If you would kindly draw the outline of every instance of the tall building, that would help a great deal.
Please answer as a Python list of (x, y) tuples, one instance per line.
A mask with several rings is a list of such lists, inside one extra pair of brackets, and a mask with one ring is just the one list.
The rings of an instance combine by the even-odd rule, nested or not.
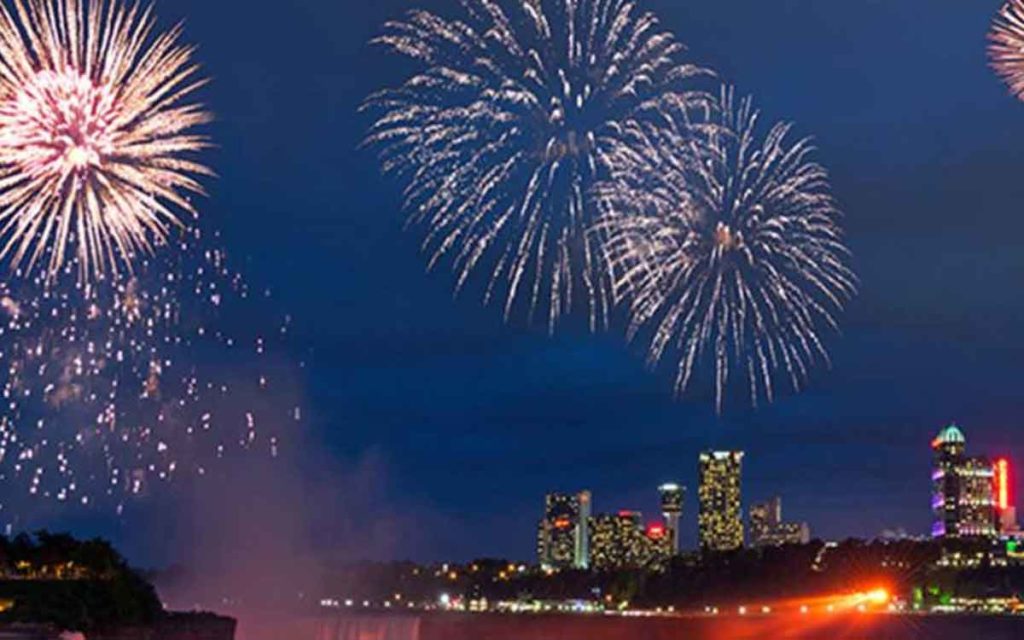
[(753, 546), (761, 546), (771, 532), (775, 530), (781, 522), (781, 498), (775, 497), (767, 502), (755, 504), (750, 507), (748, 519), (749, 527), (749, 538)]
[(810, 540), (810, 530), (808, 524), (801, 522), (783, 522), (782, 517), (782, 505), (780, 497), (775, 497), (767, 502), (751, 506), (749, 512), (749, 540), (754, 547), (780, 546), (794, 544), (807, 544)]
[(665, 524), (666, 533), (669, 538), (669, 546), (673, 555), (678, 555), (680, 550), (680, 530), (679, 525), (684, 503), (685, 489), (678, 484), (668, 483), (658, 488), (661, 500), (661, 509)]
[(665, 525), (660, 523), (652, 524), (645, 529), (641, 513), (633, 511), (623, 511), (613, 515), (599, 515), (592, 518), (589, 526), (592, 555), (592, 567), (597, 570), (638, 569), (643, 568), (657, 570), (663, 569), (672, 555), (670, 539)]
[(567, 494), (553, 493), (546, 496), (544, 517), (538, 526), (538, 559), (541, 566), (547, 569), (587, 569), (590, 565), (588, 528), (591, 512), (591, 495), (589, 491), (584, 491), (577, 494)]
[(705, 452), (700, 455), (699, 464), (699, 513), (698, 518), (700, 546), (702, 550), (714, 552), (736, 550), (744, 545), (744, 529), (741, 505), (741, 481), (743, 452)]
[(996, 537), (998, 520), (995, 491), (995, 471), (991, 460), (981, 457), (970, 457), (966, 455), (966, 440), (961, 430), (955, 425), (950, 425), (941, 431), (932, 443), (935, 465), (932, 475), (933, 485), (932, 509), (934, 516), (932, 532), (933, 537), (946, 539), (987, 538)]

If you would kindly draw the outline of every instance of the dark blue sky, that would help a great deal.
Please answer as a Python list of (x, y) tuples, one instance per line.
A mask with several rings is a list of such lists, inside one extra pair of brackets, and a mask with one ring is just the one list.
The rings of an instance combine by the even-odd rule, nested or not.
[[(448, 272), (425, 273), (416, 231), (404, 231), (397, 184), (380, 176), (372, 154), (358, 148), (368, 120), (356, 110), (367, 93), (401, 80), (404, 66), (367, 45), (383, 21), (415, 6), (454, 10), (455, 0), (291, 0), (286, 3), (182, 0), (157, 3), (162, 20), (186, 19), (186, 35), (214, 82), (204, 96), (219, 118), (212, 132), (220, 147), (211, 157), (220, 175), (203, 212), (221, 227), (234, 254), (249, 256), (250, 280), (271, 285), (296, 318), (297, 340), (312, 349), (306, 389), (312, 444), (343, 466), (370, 454), (384, 468), (382, 494), (423, 517), (404, 520), (399, 536), (421, 557), (530, 556), (544, 491), (590, 487), (598, 509), (641, 508), (654, 514), (654, 486), (670, 478), (694, 487), (698, 451), (709, 446), (746, 449), (746, 501), (781, 494), (788, 517), (808, 520), (822, 537), (869, 536), (898, 525), (921, 534), (928, 529), (929, 440), (947, 420), (961, 421), (973, 450), (1024, 456), (1017, 439), (1024, 408), (1024, 297), (1024, 111), (987, 68), (984, 37), (999, 0), (862, 0), (854, 3), (813, 0), (641, 0), (690, 47), (693, 60), (716, 68), (724, 79), (755, 95), (767, 118), (795, 120), (798, 133), (814, 135), (842, 206), (863, 289), (843, 320), (843, 335), (830, 339), (835, 366), (817, 372), (808, 391), (754, 412), (734, 408), (718, 419), (709, 396), (671, 397), (672, 371), (647, 372), (637, 347), (626, 346), (617, 332), (594, 336), (572, 323), (555, 336), (521, 322), (503, 325), (499, 309), (482, 307), (475, 292), (453, 300)], [(691, 498), (685, 520), (691, 542), (695, 525)]]

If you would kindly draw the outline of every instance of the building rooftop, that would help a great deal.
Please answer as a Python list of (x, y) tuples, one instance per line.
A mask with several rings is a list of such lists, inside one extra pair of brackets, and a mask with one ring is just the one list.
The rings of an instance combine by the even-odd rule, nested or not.
[(956, 424), (951, 424), (942, 430), (933, 442), (933, 447), (937, 447), (944, 444), (965, 444), (965, 437), (963, 433)]

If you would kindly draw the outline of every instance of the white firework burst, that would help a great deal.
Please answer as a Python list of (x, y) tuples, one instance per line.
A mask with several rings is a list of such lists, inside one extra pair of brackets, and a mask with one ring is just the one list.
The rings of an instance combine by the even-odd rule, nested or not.
[(630, 337), (650, 329), (650, 362), (659, 363), (670, 351), (678, 356), (676, 384), (679, 393), (688, 389), (702, 361), (711, 360), (715, 374), (716, 406), (721, 412), (732, 369), (745, 370), (754, 403), (762, 396), (773, 400), (776, 374), (783, 374), (798, 390), (815, 362), (829, 359), (819, 333), (823, 327), (837, 328), (837, 313), (855, 292), (856, 281), (838, 222), (840, 217), (824, 168), (809, 159), (813, 149), (807, 139), (789, 143), (790, 124), (775, 124), (763, 138), (758, 133), (758, 115), (749, 99), (736, 102), (731, 90), (724, 90), (719, 106), (703, 114), (682, 113), (662, 127), (631, 123), (612, 155), (612, 178), (598, 186), (597, 196), (606, 214), (591, 233), (602, 241), (617, 296), (626, 302), (631, 315)]
[(475, 270), (488, 273), (485, 300), (503, 295), (506, 319), (520, 299), (531, 312), (546, 306), (551, 328), (579, 297), (586, 300), (593, 326), (605, 316), (608, 300), (600, 278), (598, 251), (585, 233), (594, 220), (589, 194), (625, 121), (656, 114), (668, 106), (700, 99), (693, 80), (705, 71), (681, 60), (685, 49), (654, 17), (627, 0), (461, 0), (463, 15), (459, 20), (415, 10), (404, 21), (390, 22), (377, 42), (417, 62), (422, 69), (398, 88), (381, 91), (366, 102), (377, 118), (366, 141), (380, 150), (383, 169), (406, 179), (406, 205), (413, 219), (429, 228), (425, 244), (431, 266), (443, 259), (451, 260), (460, 290)]
[(996, 72), (1007, 84), (1013, 94), (1019, 98), (1024, 98), (1024, 0), (1009, 0), (1003, 6), (994, 21), (989, 36), (990, 43), (989, 52), (991, 63)]

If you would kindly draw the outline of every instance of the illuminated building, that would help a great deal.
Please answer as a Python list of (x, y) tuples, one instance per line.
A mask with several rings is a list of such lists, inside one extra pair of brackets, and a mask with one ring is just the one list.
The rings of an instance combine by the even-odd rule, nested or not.
[(703, 551), (728, 551), (742, 548), (744, 541), (744, 529), (741, 506), (741, 483), (742, 461), (744, 456), (743, 452), (707, 452), (701, 454), (699, 465), (699, 512), (698, 519), (700, 546)]
[(590, 566), (588, 525), (591, 513), (591, 494), (587, 490), (577, 494), (547, 494), (544, 517), (538, 526), (538, 558), (541, 566), (548, 570), (565, 569), (585, 569)]
[(767, 502), (752, 505), (749, 510), (749, 528), (750, 540), (753, 546), (762, 546), (763, 542), (781, 521), (781, 499), (776, 497)]
[(776, 528), (768, 537), (764, 544), (771, 546), (798, 545), (808, 544), (810, 541), (810, 530), (809, 525), (805, 522), (781, 522)]
[(679, 524), (683, 508), (685, 489), (678, 484), (670, 483), (659, 487), (661, 507), (672, 555), (678, 555), (680, 548), (680, 533)]
[(660, 570), (664, 568), (672, 554), (671, 541), (666, 525), (659, 523), (652, 524), (645, 528), (641, 513), (633, 511), (624, 511), (613, 515), (599, 515), (592, 518), (589, 527), (592, 568), (598, 570), (635, 569), (642, 568)]
[(788, 523), (782, 521), (781, 497), (775, 497), (767, 502), (753, 505), (749, 511), (749, 539), (752, 545), (756, 547), (781, 546), (793, 544), (807, 544), (810, 540), (809, 526), (805, 523)]
[(999, 533), (1004, 536), (1020, 536), (1022, 532), (1018, 522), (1016, 509), (1013, 505), (999, 512)]
[(995, 471), (992, 462), (986, 458), (966, 456), (966, 439), (957, 425), (951, 425), (941, 431), (932, 443), (935, 459), (935, 466), (932, 476), (934, 490), (932, 500), (934, 519), (932, 537), (945, 539), (990, 538), (997, 536), (997, 515), (995, 489)]

